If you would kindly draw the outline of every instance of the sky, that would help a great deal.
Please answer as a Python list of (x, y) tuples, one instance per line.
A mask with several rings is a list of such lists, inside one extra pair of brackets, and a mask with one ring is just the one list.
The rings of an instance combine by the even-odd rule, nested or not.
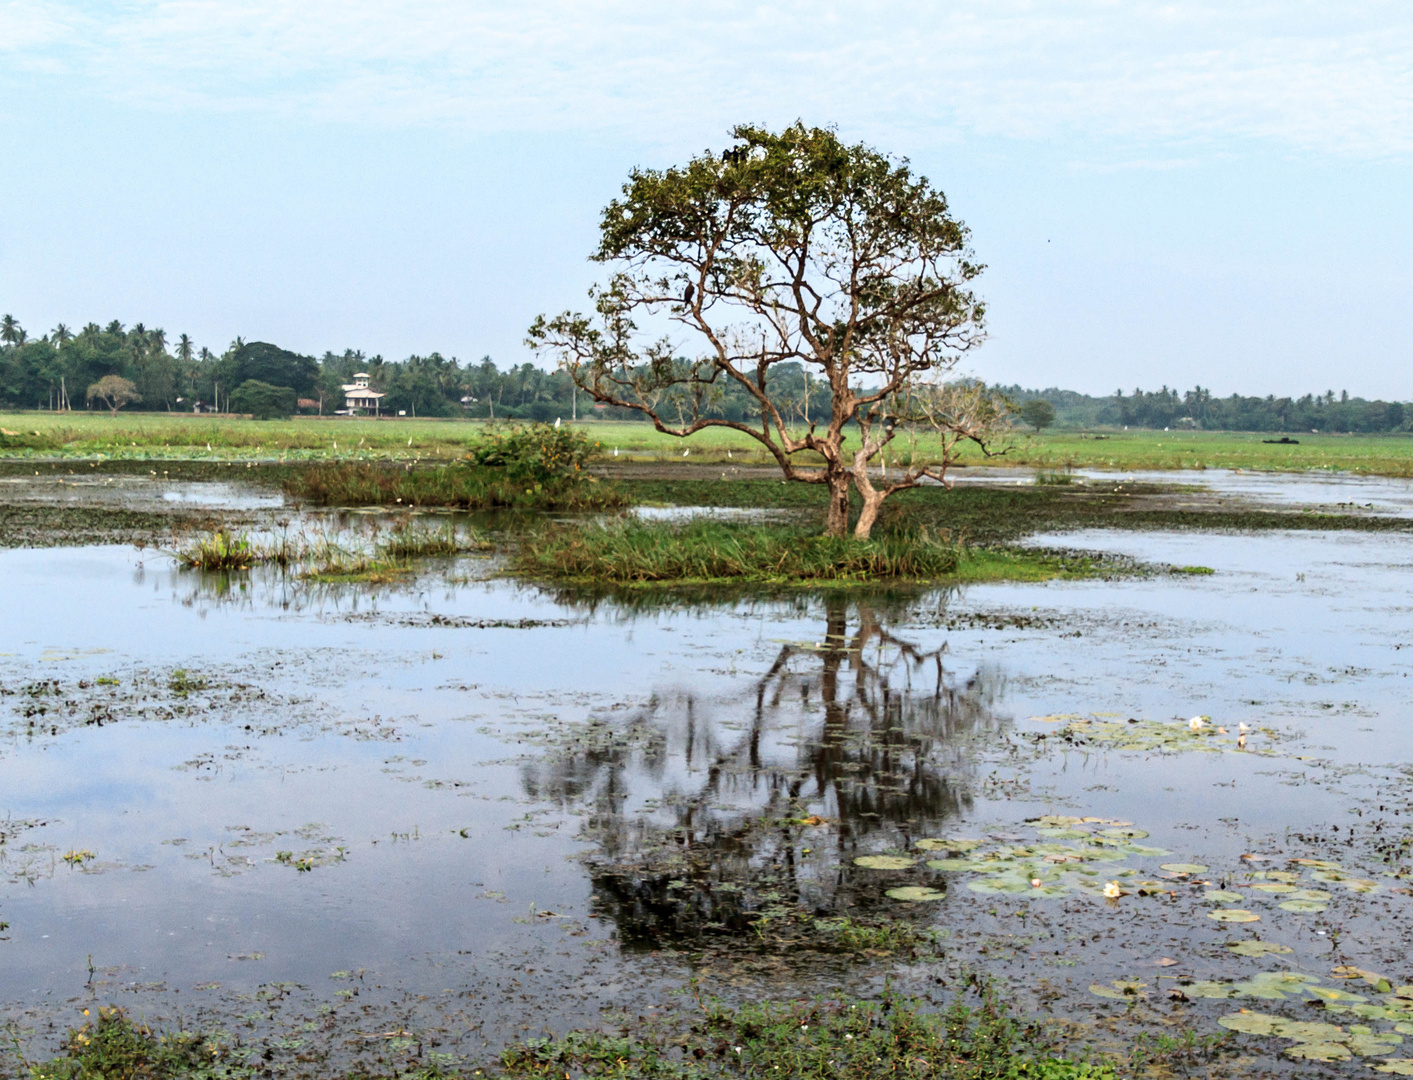
[(505, 365), (533, 359), (522, 339), (535, 314), (579, 307), (603, 268), (590, 263), (599, 212), (634, 166), (666, 167), (726, 144), (733, 123), (824, 125), (910, 162), (946, 193), (983, 263), (990, 338), (964, 364), (987, 381), (1105, 393), (1164, 385), (1253, 394), (1336, 391), (1413, 400), (1413, 7), (1404, 0), (1331, 3), (954, 0), (950, 3), (695, 3), (408, 0), (0, 0), (0, 305), (36, 336), (58, 323), (141, 322), (222, 350), (236, 335), (314, 354), (353, 348), (395, 359), (430, 352)]

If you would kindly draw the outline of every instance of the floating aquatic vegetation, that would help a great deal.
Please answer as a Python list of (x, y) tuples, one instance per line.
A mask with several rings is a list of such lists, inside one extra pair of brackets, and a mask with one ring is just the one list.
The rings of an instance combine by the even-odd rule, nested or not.
[(959, 838), (930, 838), (917, 840), (914, 845), (918, 849), (926, 851), (970, 851), (982, 845), (984, 841), (979, 839)]
[(855, 865), (869, 869), (886, 870), (897, 870), (908, 869), (915, 865), (916, 860), (905, 856), (887, 855), (869, 855), (859, 857), (854, 860)]
[(1221, 922), (1236, 923), (1248, 923), (1260, 920), (1260, 915), (1248, 910), (1232, 908), (1221, 908), (1208, 913), (1208, 918)]
[(1227, 948), (1235, 954), (1250, 957), (1262, 957), (1268, 955), (1283, 955), (1293, 953), (1293, 949), (1284, 945), (1253, 939), (1251, 940), (1228, 943)]
[(1163, 863), (1160, 868), (1166, 871), (1173, 873), (1187, 875), (1203, 873), (1210, 869), (1206, 865), (1194, 863)]
[(1137, 980), (1116, 980), (1107, 985), (1095, 984), (1090, 986), (1090, 991), (1098, 996), (1116, 1000), (1130, 1000), (1148, 998), (1147, 984)]
[(1041, 717), (1042, 720), (1066, 720), (1065, 726), (1057, 733), (1040, 735), (1041, 740), (1060, 739), (1069, 744), (1111, 749), (1159, 752), (1172, 751), (1235, 752), (1270, 755), (1275, 752), (1266, 747), (1252, 745), (1248, 740), (1259, 735), (1274, 739), (1279, 736), (1273, 729), (1248, 727), (1244, 730), (1228, 730), (1203, 717), (1194, 719), (1202, 722), (1107, 719), (1097, 716), (1091, 717)]
[(1230, 904), (1243, 902), (1246, 898), (1245, 894), (1225, 889), (1206, 889), (1203, 894), (1204, 899), (1223, 904)]
[[(966, 838), (918, 840), (914, 846), (924, 851), (944, 853), (946, 857), (927, 860), (926, 869), (948, 873), (965, 873), (977, 876), (967, 883), (969, 890), (985, 894), (1006, 894), (1053, 898), (1079, 893), (1112, 898), (1128, 894), (1116, 880), (1137, 876), (1136, 868), (1112, 866), (1134, 857), (1160, 857), (1172, 854), (1164, 849), (1132, 842), (1149, 836), (1130, 822), (1105, 818), (1049, 815), (1026, 823), (1037, 833), (1037, 840), (1026, 843), (1024, 835), (995, 836), (989, 841)], [(868, 869), (902, 870), (914, 866), (914, 859), (895, 855), (868, 855), (855, 858), (855, 864)]]
[(1287, 1055), (1296, 1059), (1326, 1062), (1348, 1060), (1354, 1056), (1381, 1056), (1393, 1053), (1404, 1040), (1400, 1034), (1393, 1032), (1374, 1032), (1367, 1027), (1353, 1025), (1348, 1029), (1333, 1024), (1315, 1021), (1299, 1021), (1253, 1011), (1243, 1010), (1220, 1018), (1218, 1024), (1244, 1034), (1292, 1039), (1294, 1044), (1284, 1050)]
[(946, 895), (945, 891), (921, 886), (909, 886), (890, 889), (884, 894), (893, 899), (909, 902), (919, 902), (936, 901), (944, 899)]

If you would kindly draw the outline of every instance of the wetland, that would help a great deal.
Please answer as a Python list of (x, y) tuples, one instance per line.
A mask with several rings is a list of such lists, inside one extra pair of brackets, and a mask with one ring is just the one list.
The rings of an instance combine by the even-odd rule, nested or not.
[[(870, 1074), (852, 1042), (909, 1046), (903, 1075), (972, 1075), (943, 1051), (960, 1039), (998, 1075), (1332, 1075), (1413, 1072), (1413, 811), (1408, 676), (1413, 667), (1413, 500), (1405, 479), (1202, 471), (1199, 475), (999, 470), (898, 500), (915, 521), (974, 552), (1028, 552), (1076, 571), (983, 581), (921, 575), (842, 588), (770, 584), (644, 588), (523, 574), (513, 561), (528, 529), (585, 527), (586, 513), (713, 523), (799, 528), (815, 494), (733, 465), (626, 464), (601, 481), (617, 494), (590, 509), (323, 507), (291, 493), (292, 462), (49, 460), (29, 455), (0, 469), (0, 791), (0, 1004), (26, 1061), (65, 1052), (67, 1034), (115, 1007), (156, 1030), (202, 1032), (228, 1066), (255, 1075), (497, 1071), (548, 1076), (605, 1072), (630, 1059), (642, 1075), (836, 1073)], [(265, 543), (295, 534), (366, 552), (411, 527), (458, 542), (400, 548), (396, 574), (318, 574), (296, 559), (205, 570), (179, 557), (181, 545), (223, 530)]]

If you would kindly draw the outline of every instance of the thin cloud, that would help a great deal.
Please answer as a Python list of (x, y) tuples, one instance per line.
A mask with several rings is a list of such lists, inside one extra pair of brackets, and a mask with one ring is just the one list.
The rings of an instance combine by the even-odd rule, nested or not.
[(447, 0), (316, 0), (295, 4), (240, 0), (142, 0), (99, 6), (54, 0), (0, 3), (0, 40), (20, 71), (60, 71), (110, 97), (157, 108), (256, 111), (383, 126), (454, 125), (475, 131), (633, 130), (651, 142), (718, 130), (738, 118), (822, 117), (886, 135), (893, 130), (924, 134), (931, 141), (974, 135), (1016, 138), (1111, 137), (1162, 143), (1256, 138), (1315, 153), (1381, 157), (1413, 151), (1413, 17), (1404, 3), (1207, 3), (1027, 2), (1023, 0), (967, 0), (944, 4), (707, 3), (681, 10), (644, 0), (464, 4)]

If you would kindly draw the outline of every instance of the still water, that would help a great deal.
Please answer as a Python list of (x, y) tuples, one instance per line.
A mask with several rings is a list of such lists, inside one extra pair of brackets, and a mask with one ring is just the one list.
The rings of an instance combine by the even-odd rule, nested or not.
[[(236, 580), (180, 570), (163, 556), (114, 547), (0, 551), (0, 809), (7, 817), (0, 854), (0, 998), (19, 1016), (116, 994), (164, 1016), (193, 997), (232, 1011), (261, 987), (290, 986), (314, 999), (396, 1011), (408, 1023), (450, 1001), (475, 1012), (455, 1048), (598, 1019), (604, 1009), (660, 1001), (696, 970), (732, 986), (811, 995), (830, 985), (929, 987), (960, 965), (1008, 979), (1024, 1005), (1083, 1018), (1120, 1006), (1089, 988), (1140, 979), (1149, 1002), (1167, 977), (1235, 980), (1252, 974), (1225, 944), (1249, 936), (1286, 947), (1281, 965), (1326, 979), (1333, 964), (1402, 965), (1409, 898), (1383, 841), (1407, 833), (1413, 536), (1306, 532), (1228, 535), (1090, 532), (1040, 539), (1216, 572), (866, 596), (699, 597), (657, 604), (561, 594), (497, 578), (490, 559), (433, 566), (413, 586), (316, 586), (264, 572)], [(859, 917), (882, 910), (946, 932), (947, 962), (846, 964), (837, 958), (732, 966), (760, 919)], [(1298, 878), (1327, 897), (1295, 912), (1251, 889), (1252, 873), (1315, 858), (1376, 886), (1364, 891)], [(1058, 847), (1108, 829), (1115, 853), (1086, 880)], [(1203, 889), (1239, 893), (1250, 924), (1214, 920)], [(1190, 1023), (1209, 1031), (1231, 1001), (1194, 1003)], [(945, 895), (920, 905), (890, 899), (886, 890), (916, 885)], [(912, 865), (890, 872), (856, 864), (856, 858), (893, 853)], [(919, 839), (950, 867), (927, 868)], [(1112, 878), (1124, 895), (1106, 901), (1098, 891)], [(980, 870), (966, 858), (1002, 852)]]

